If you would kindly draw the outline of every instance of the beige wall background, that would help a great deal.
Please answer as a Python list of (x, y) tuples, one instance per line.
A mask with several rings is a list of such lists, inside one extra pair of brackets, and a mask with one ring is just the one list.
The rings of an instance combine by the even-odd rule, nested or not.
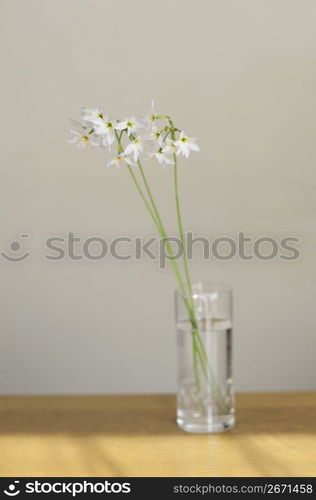
[[(240, 230), (251, 236), (298, 237), (301, 255), (298, 261), (240, 261), (203, 261), (199, 252), (191, 266), (194, 280), (221, 281), (232, 285), (235, 295), (235, 389), (246, 391), (315, 389), (315, 304), (316, 282), (315, 255), (315, 173), (316, 3), (312, 0), (167, 0), (151, 1), (72, 0), (1, 0), (1, 199), (1, 250), (10, 255), (10, 242), (19, 240), (19, 234), (28, 234), (21, 250), (32, 254), (24, 262), (12, 263), (0, 258), (1, 347), (0, 352), (0, 393), (75, 393), (164, 392), (175, 391), (175, 339), (173, 313), (174, 278), (170, 270), (160, 271), (155, 262), (116, 262), (112, 260), (47, 262), (43, 243), (49, 235), (63, 236), (70, 230), (84, 238), (95, 235), (110, 238), (120, 235), (152, 235), (156, 234), (126, 171), (102, 168), (108, 157), (92, 152), (79, 152), (66, 143), (69, 128), (68, 117), (77, 117), (81, 105), (104, 107), (118, 116), (143, 111), (154, 96), (161, 111), (170, 113), (189, 135), (198, 136), (202, 152), (181, 165), (181, 187), (185, 227), (212, 239), (223, 235), (235, 237)], [(171, 234), (176, 231), (171, 169), (161, 170), (155, 165), (146, 166)]]

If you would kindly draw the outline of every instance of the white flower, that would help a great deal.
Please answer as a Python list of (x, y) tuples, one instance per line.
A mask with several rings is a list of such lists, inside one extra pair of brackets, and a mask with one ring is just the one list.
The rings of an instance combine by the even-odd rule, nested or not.
[(155, 102), (156, 101), (152, 100), (150, 105), (146, 113), (143, 117), (143, 121), (150, 127), (154, 127), (158, 115), (155, 110), (154, 108)]
[(134, 164), (125, 153), (121, 153), (116, 156), (110, 161), (108, 162), (106, 166), (108, 167), (114, 165), (119, 168), (119, 167), (124, 166), (127, 164), (128, 165), (134, 166)]
[(71, 120), (73, 124), (74, 128), (70, 131), (73, 137), (67, 141), (74, 144), (79, 148), (92, 147), (98, 147), (99, 145), (92, 131), (94, 130), (88, 128), (84, 126), (78, 122)]
[(174, 162), (170, 155), (170, 154), (163, 152), (164, 151), (160, 149), (158, 152), (154, 153), (154, 157), (157, 159), (160, 164), (174, 164)]
[(95, 134), (99, 136), (102, 136), (102, 145), (109, 148), (113, 143), (115, 139), (114, 126), (112, 120), (108, 117), (104, 117), (100, 118), (100, 117), (93, 121), (94, 131), (95, 129)]
[(163, 142), (162, 131), (159, 131), (154, 124), (152, 127), (152, 129), (148, 137), (153, 143), (158, 145), (161, 149), (163, 146)]
[(116, 125), (115, 124), (115, 129), (121, 131), (126, 129), (128, 134), (128, 135), (133, 134), (134, 134), (144, 126), (142, 122), (134, 116), (130, 118), (125, 118), (125, 120), (120, 122)]
[(172, 154), (177, 152), (177, 147), (174, 141), (170, 139), (167, 139), (163, 148), (162, 147), (162, 151), (165, 153), (169, 153)]
[(146, 147), (146, 143), (148, 140), (148, 138), (140, 136), (137, 136), (133, 141), (129, 143), (125, 149), (125, 154), (130, 155), (132, 155), (135, 162), (137, 162), (141, 154), (145, 152), (147, 148)]
[(200, 151), (199, 147), (196, 143), (196, 138), (190, 138), (185, 135), (184, 132), (181, 132), (179, 139), (176, 141), (174, 143), (177, 148), (176, 154), (178, 155), (180, 154), (188, 158), (191, 150), (194, 151)]
[(81, 116), (83, 120), (88, 122), (92, 122), (93, 123), (95, 119), (96, 120), (103, 117), (104, 112), (101, 110), (97, 108), (87, 108), (83, 107), (85, 108), (81, 108)]
[[(161, 136), (161, 132), (157, 131), (153, 131), (149, 139), (153, 144), (155, 150), (148, 154), (147, 160), (148, 159), (155, 157), (160, 164), (174, 164), (173, 158), (171, 154), (175, 152), (176, 148), (169, 145), (170, 139), (168, 143), (164, 143)], [(159, 134), (158, 141), (153, 141), (152, 135)]]

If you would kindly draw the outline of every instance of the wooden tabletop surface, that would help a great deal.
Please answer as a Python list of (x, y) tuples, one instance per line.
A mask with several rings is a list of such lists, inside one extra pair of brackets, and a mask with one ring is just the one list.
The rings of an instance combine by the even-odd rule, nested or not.
[(85, 396), (0, 396), (0, 476), (211, 476), (316, 476), (316, 393), (250, 393), (237, 395), (237, 423), (234, 429), (226, 433), (214, 435), (195, 435), (186, 433), (178, 429), (175, 423), (175, 397), (171, 395)]

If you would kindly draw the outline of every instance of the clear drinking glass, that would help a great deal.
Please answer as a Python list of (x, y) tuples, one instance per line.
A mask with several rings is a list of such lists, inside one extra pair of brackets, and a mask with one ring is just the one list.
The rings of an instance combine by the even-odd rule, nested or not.
[(176, 295), (177, 359), (178, 382), (177, 399), (177, 423), (180, 428), (188, 432), (205, 433), (222, 432), (230, 429), (234, 424), (234, 400), (232, 382), (232, 291), (227, 285), (208, 283), (199, 283), (192, 286), (192, 296), (186, 295), (177, 290)]

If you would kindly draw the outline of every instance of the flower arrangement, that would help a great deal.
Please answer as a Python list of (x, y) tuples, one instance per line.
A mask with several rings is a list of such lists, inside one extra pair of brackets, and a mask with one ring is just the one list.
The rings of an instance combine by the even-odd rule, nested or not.
[[(73, 137), (67, 142), (73, 143), (80, 148), (90, 148), (110, 152), (112, 147), (116, 144), (116, 155), (107, 162), (106, 166), (127, 167), (137, 190), (141, 197), (161, 237), (165, 242), (168, 255), (181, 291), (185, 295), (192, 295), (192, 288), (188, 265), (180, 205), (178, 182), (178, 157), (189, 158), (190, 151), (200, 151), (195, 138), (189, 138), (183, 131), (176, 127), (170, 116), (156, 113), (153, 101), (146, 115), (138, 117), (133, 116), (122, 121), (109, 116), (102, 110), (94, 108), (81, 108), (81, 122), (71, 120), (73, 125), (71, 132)], [(172, 165), (174, 170), (174, 180), (176, 207), (180, 237), (182, 244), (182, 251), (185, 279), (175, 261), (168, 237), (143, 167), (142, 160), (156, 159), (161, 166)]]
[[(200, 151), (196, 138), (188, 137), (183, 130), (174, 125), (174, 121), (169, 115), (156, 113), (153, 101), (147, 113), (143, 116), (132, 116), (123, 120), (115, 119), (101, 109), (91, 108), (81, 108), (81, 122), (73, 121), (72, 138), (69, 142), (73, 143), (80, 148), (86, 147), (103, 151), (109, 152), (115, 147), (115, 156), (108, 160), (107, 166), (125, 167), (128, 171), (137, 190), (160, 236), (164, 242), (171, 266), (177, 280), (191, 327), (194, 374), (197, 394), (199, 394), (202, 385), (201, 379), (210, 386), (219, 412), (226, 412), (225, 402), (208, 359), (199, 330), (199, 326), (194, 305), (191, 280), (188, 263), (185, 238), (181, 213), (178, 180), (178, 159), (183, 158), (188, 159), (191, 153)], [(173, 169), (175, 203), (180, 239), (182, 246), (182, 264), (181, 269), (175, 259), (165, 227), (158, 210), (150, 185), (143, 167), (143, 161), (154, 159), (163, 167), (167, 165)]]

